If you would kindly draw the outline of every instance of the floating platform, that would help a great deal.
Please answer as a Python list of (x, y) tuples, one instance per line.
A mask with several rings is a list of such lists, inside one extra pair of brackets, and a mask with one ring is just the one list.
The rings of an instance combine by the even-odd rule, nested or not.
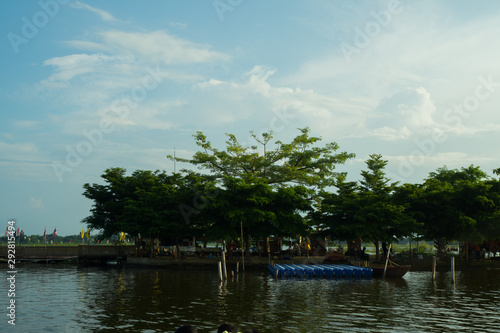
[(311, 265), (293, 264), (269, 264), (268, 267), (269, 273), (277, 277), (298, 277), (321, 278), (325, 277), (338, 278), (373, 278), (373, 270), (370, 268), (365, 268), (351, 265), (335, 264), (326, 265), (326, 264)]

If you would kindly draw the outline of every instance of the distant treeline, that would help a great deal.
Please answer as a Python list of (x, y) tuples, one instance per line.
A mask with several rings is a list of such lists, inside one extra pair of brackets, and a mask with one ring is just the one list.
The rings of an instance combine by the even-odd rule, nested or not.
[[(16, 244), (25, 245), (42, 245), (46, 244), (69, 245), (89, 244), (113, 244), (118, 240), (118, 236), (112, 237), (111, 239), (107, 239), (100, 241), (98, 237), (91, 235), (90, 239), (85, 236), (83, 240), (80, 234), (75, 235), (61, 236), (56, 235), (54, 238), (52, 235), (47, 235), (45, 241), (43, 235), (26, 235), (22, 234), (16, 237)], [(6, 236), (4, 237), (0, 237), (0, 243), (8, 243), (8, 237)]]

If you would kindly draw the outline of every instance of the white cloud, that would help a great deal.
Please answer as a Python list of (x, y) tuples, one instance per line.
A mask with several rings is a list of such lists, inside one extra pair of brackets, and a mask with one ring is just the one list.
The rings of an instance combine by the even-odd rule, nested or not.
[[(289, 74), (278, 81), (291, 85), (314, 89), (318, 93), (333, 97), (346, 103), (355, 103), (365, 109), (371, 110), (369, 119), (365, 119), (367, 126), (363, 135), (375, 135), (388, 139), (408, 138), (420, 134), (426, 130), (439, 125), (440, 120), (438, 116), (443, 110), (463, 101), (464, 97), (473, 94), (478, 82), (478, 76), (488, 77), (491, 73), (494, 78), (500, 78), (500, 74), (496, 69), (496, 56), (500, 51), (500, 45), (491, 43), (500, 32), (497, 14), (485, 15), (467, 20), (443, 20), (443, 13), (450, 10), (443, 5), (437, 5), (427, 2), (413, 3), (405, 3), (401, 14), (396, 15), (387, 27), (371, 39), (367, 46), (358, 48), (359, 52), (352, 55), (351, 62), (347, 62), (340, 50), (341, 37), (355, 46), (352, 40), (355, 26), (362, 28), (370, 19), (368, 9), (366, 14), (369, 19), (365, 22), (333, 22), (329, 33), (331, 40), (335, 41), (329, 50), (306, 62), (294, 73)], [(489, 123), (484, 119), (497, 119), (495, 106), (481, 102), (482, 113), (476, 113), (464, 122), (464, 126), (479, 128)], [(397, 94), (402, 98), (400, 103), (389, 106), (391, 111), (381, 110), (385, 99), (388, 104), (392, 95), (392, 103), (396, 103)], [(347, 25), (349, 34), (338, 33), (341, 24)], [(422, 99), (417, 102), (414, 98)]]
[(29, 179), (46, 180), (48, 168), (50, 161), (45, 151), (40, 150), (35, 144), (30, 142), (20, 143), (12, 143), (0, 142), (0, 168), (2, 171), (0, 178), (7, 178), (11, 180), (18, 179)]
[(115, 18), (109, 13), (105, 11), (88, 5), (79, 1), (71, 2), (71, 6), (78, 9), (85, 9), (95, 13), (100, 16), (101, 20), (105, 21), (106, 22), (110, 22), (119, 21)]
[(176, 28), (183, 30), (184, 30), (189, 26), (185, 23), (177, 22), (170, 22), (169, 25)]
[(128, 32), (113, 30), (100, 33), (105, 43), (119, 53), (129, 54), (133, 54), (142, 59), (158, 63), (163, 63), (168, 65), (175, 64), (200, 63), (218, 61), (226, 61), (230, 59), (228, 55), (215, 51), (211, 51), (209, 45), (198, 44), (176, 37), (161, 30), (147, 33), (139, 32)]
[(28, 153), (32, 153), (38, 151), (38, 149), (35, 144), (31, 143), (14, 143), (10, 144), (5, 142), (0, 142), (0, 153), (10, 156), (14, 156), (12, 155), (15, 154), (15, 156), (21, 156)]
[(259, 123), (276, 132), (288, 128), (294, 130), (298, 127), (311, 126), (322, 135), (330, 136), (333, 131), (339, 136), (352, 136), (352, 127), (358, 125), (366, 110), (358, 105), (345, 102), (323, 94), (319, 94), (312, 90), (294, 89), (284, 86), (278, 86), (271, 84), (268, 80), (276, 73), (275, 69), (263, 66), (255, 66), (243, 76), (240, 80), (224, 81), (217, 80), (212, 78), (196, 85), (201, 94), (199, 103), (211, 105), (216, 102), (216, 106), (209, 110), (211, 123), (232, 123), (243, 120)]
[(61, 81), (65, 82), (69, 81), (75, 77), (81, 75), (95, 72), (106, 67), (106, 65), (114, 62), (118, 59), (102, 54), (94, 54), (90, 55), (86, 54), (74, 54), (72, 55), (52, 58), (45, 61), (44, 65), (48, 66), (48, 65), (56, 67), (55, 73), (48, 77), (44, 82), (54, 82)]
[(21, 128), (32, 128), (36, 126), (39, 122), (30, 120), (20, 120), (14, 122), (14, 125)]
[(428, 133), (435, 125), (433, 118), (436, 108), (428, 93), (425, 89), (421, 88), (407, 88), (394, 94), (389, 97), (383, 98), (367, 120), (367, 127), (372, 130), (373, 134), (389, 140), (395, 140), (405, 138), (425, 132)]
[(84, 41), (75, 40), (71, 41), (67, 41), (64, 43), (71, 47), (78, 49), (89, 51), (106, 52), (110, 52), (113, 50), (112, 49), (105, 45), (97, 42), (89, 41)]
[(41, 198), (37, 199), (32, 197), (30, 199), (30, 208), (34, 209), (41, 210), (45, 209), (45, 207), (43, 203)]

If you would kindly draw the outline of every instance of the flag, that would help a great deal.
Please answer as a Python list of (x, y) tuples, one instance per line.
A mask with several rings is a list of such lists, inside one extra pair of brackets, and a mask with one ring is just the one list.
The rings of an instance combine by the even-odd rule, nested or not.
[(6, 237), (8, 233), (8, 225), (4, 236), (5, 237)]
[(20, 227), (18, 227), (16, 232), (16, 236), (19, 236), (20, 234)]
[(123, 241), (125, 238), (125, 233), (123, 232), (121, 232), (119, 238), (119, 242)]
[(57, 236), (56, 226), (51, 237), (54, 238), (56, 236)]
[(43, 238), (45, 242), (46, 236), (46, 228), (45, 226)]
[(84, 230), (84, 227), (82, 227), (81, 237), (83, 240), (85, 232)]
[(90, 236), (90, 230), (91, 229), (87, 228), (86, 236), (89, 240)]

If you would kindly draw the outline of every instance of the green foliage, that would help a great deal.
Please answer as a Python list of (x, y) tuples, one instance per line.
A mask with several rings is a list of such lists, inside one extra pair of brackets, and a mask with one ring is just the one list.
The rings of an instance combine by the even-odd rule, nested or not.
[(325, 234), (334, 239), (343, 239), (349, 241), (359, 238), (376, 243), (383, 241), (390, 242), (399, 238), (411, 235), (415, 230), (416, 225), (413, 217), (406, 212), (407, 206), (395, 199), (394, 192), (397, 188), (397, 184), (389, 184), (389, 180), (385, 175), (385, 168), (388, 162), (383, 160), (381, 155), (373, 154), (366, 162), (368, 170), (361, 172), (362, 180), (358, 183), (346, 182), (344, 178), (339, 178), (337, 193), (323, 192), (321, 208), (322, 214), (321, 219)]
[[(194, 136), (197, 144), (202, 150), (195, 153), (192, 159), (185, 159), (168, 156), (172, 160), (189, 163), (207, 171), (218, 181), (221, 188), (219, 194), (209, 206), (203, 210), (203, 216), (209, 216), (205, 225), (207, 235), (229, 239), (237, 237), (242, 223), (246, 235), (257, 239), (269, 236), (286, 236), (307, 235), (309, 228), (307, 221), (302, 215), (311, 210), (319, 191), (335, 184), (337, 178), (343, 175), (335, 171), (336, 166), (355, 156), (344, 152), (336, 153), (339, 147), (336, 143), (329, 143), (324, 146), (316, 146), (322, 139), (309, 136), (309, 129), (300, 129), (300, 134), (289, 143), (276, 141), (274, 150), (268, 148), (273, 139), (272, 133), (265, 133), (260, 137), (251, 133), (257, 145), (249, 147), (242, 146), (233, 134), (227, 134), (227, 146), (225, 150), (214, 148), (203, 133), (199, 132)], [(260, 144), (262, 150), (258, 150)]]
[(497, 218), (500, 208), (499, 188), (498, 181), (487, 179), (486, 174), (477, 167), (471, 166), (459, 170), (450, 170), (445, 167), (439, 169), (435, 172), (431, 172), (429, 176), (421, 186), (420, 194), (414, 202), (414, 206), (420, 213), (420, 219), (423, 224), (422, 232), (426, 238), (435, 240), (438, 253), (442, 253), (449, 242), (456, 240), (466, 242), (479, 243), (486, 239), (494, 239), (500, 237)]
[(292, 184), (305, 186), (311, 189), (319, 189), (334, 185), (336, 178), (339, 174), (334, 171), (337, 164), (342, 164), (356, 155), (344, 152), (335, 153), (340, 147), (335, 143), (329, 143), (322, 147), (314, 146), (322, 139), (309, 136), (309, 128), (300, 129), (301, 133), (288, 144), (277, 140), (275, 149), (269, 150), (268, 146), (273, 138), (272, 132), (262, 134), (262, 139), (253, 134), (253, 138), (263, 147), (262, 152), (257, 151), (258, 146), (246, 147), (241, 145), (233, 134), (226, 134), (228, 138), (226, 150), (221, 150), (214, 148), (203, 133), (199, 132), (194, 136), (196, 143), (202, 150), (195, 153), (192, 159), (186, 159), (169, 156), (167, 158), (180, 162), (186, 162), (207, 170), (216, 178), (228, 177), (244, 179), (250, 183), (257, 180), (271, 185), (282, 186)]
[(167, 234), (171, 237), (178, 238), (190, 232), (190, 228), (184, 220), (179, 205), (193, 195), (188, 186), (189, 177), (184, 178), (177, 174), (170, 176), (166, 175), (165, 172), (136, 170), (131, 176), (125, 176), (126, 170), (121, 168), (112, 168), (106, 170), (102, 177), (108, 185), (84, 184), (84, 196), (94, 201), (90, 216), (83, 220), (91, 229), (101, 231), (100, 239), (109, 238), (113, 235), (124, 232), (132, 236), (157, 237)]
[[(188, 170), (168, 176), (164, 171), (138, 170), (127, 176), (124, 168), (108, 168), (102, 176), (105, 184), (84, 184), (84, 196), (93, 201), (90, 215), (81, 221), (93, 230), (99, 231), (102, 239), (124, 232), (131, 236), (151, 238), (166, 237), (176, 241), (189, 236), (204, 236), (211, 240), (233, 240), (240, 237), (242, 227), (246, 239), (262, 239), (269, 236), (288, 237), (307, 236), (315, 229), (334, 239), (351, 241), (358, 238), (374, 242), (390, 242), (403, 237), (435, 240), (439, 252), (450, 241), (479, 242), (483, 239), (500, 239), (500, 181), (488, 178), (484, 172), (473, 166), (459, 170), (450, 170), (444, 167), (430, 173), (422, 184), (393, 184), (384, 172), (388, 162), (378, 154), (370, 155), (359, 182), (347, 182), (345, 173), (336, 172), (336, 166), (355, 156), (345, 152), (336, 153), (339, 148), (335, 142), (320, 146), (321, 138), (309, 136), (309, 129), (305, 128), (290, 142), (273, 141), (273, 133), (265, 133), (260, 136), (252, 134), (256, 144), (249, 147), (241, 145), (233, 134), (227, 134), (226, 149), (215, 149), (201, 131), (194, 136), (200, 150), (190, 159), (167, 157), (179, 162), (186, 162), (209, 172), (205, 175)], [(77, 236), (72, 242), (80, 241)]]

